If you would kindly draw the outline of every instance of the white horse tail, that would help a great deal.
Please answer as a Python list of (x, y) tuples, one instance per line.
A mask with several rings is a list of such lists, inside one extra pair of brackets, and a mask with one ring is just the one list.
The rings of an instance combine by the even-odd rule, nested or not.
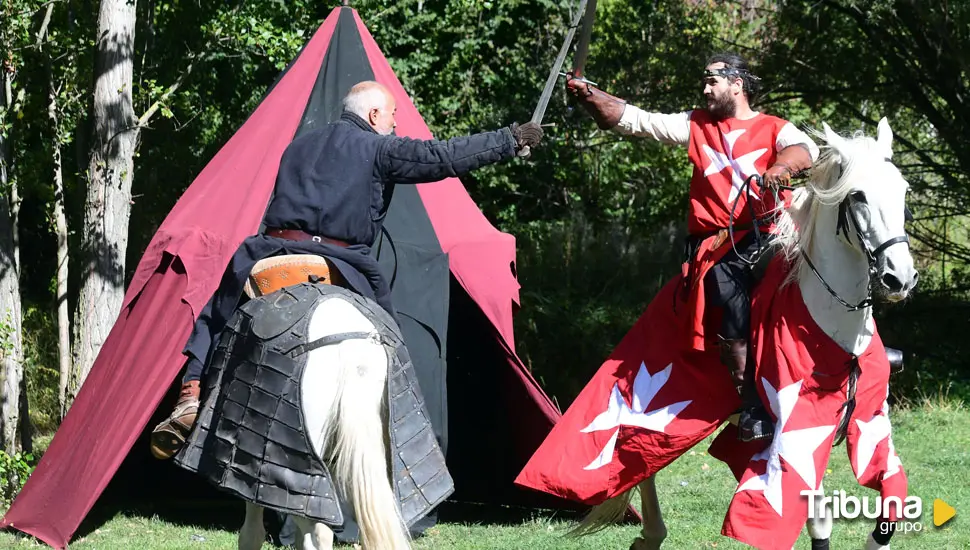
[(635, 488), (631, 486), (631, 489), (600, 504), (594, 506), (578, 525), (567, 532), (568, 536), (576, 537), (590, 535), (620, 521), (626, 513), (630, 505)]
[(361, 354), (353, 354), (358, 361), (343, 363), (337, 384), (336, 407), (330, 407), (337, 417), (326, 424), (336, 430), (331, 450), (334, 468), (334, 476), (352, 505), (360, 530), (362, 547), (366, 550), (405, 550), (410, 548), (410, 537), (399, 510), (390, 479), (384, 418), (387, 413), (386, 392), (387, 358), (382, 345), (368, 341), (365, 346), (371, 349)]

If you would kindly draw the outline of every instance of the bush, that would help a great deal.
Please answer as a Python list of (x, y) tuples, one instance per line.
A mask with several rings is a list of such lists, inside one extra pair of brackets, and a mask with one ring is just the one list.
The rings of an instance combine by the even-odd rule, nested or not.
[(27, 381), (27, 391), (31, 423), (35, 434), (40, 435), (53, 433), (59, 425), (60, 408), (58, 399), (59, 371), (57, 341), (56, 312), (25, 304), (23, 322), (24, 348), (24, 371)]
[(35, 468), (36, 463), (32, 454), (24, 454), (18, 453), (12, 456), (0, 450), (0, 504), (5, 509), (9, 507), (14, 499), (20, 491)]
[(522, 286), (521, 301), (522, 309), (515, 317), (518, 353), (548, 394), (565, 410), (643, 312), (654, 296), (676, 272), (682, 258), (683, 246), (679, 231), (673, 227), (641, 233), (619, 225), (593, 224), (578, 215), (567, 221), (547, 222), (516, 230), (518, 277)]
[(970, 403), (970, 341), (967, 336), (970, 303), (970, 273), (952, 272), (946, 282), (933, 275), (921, 277), (916, 291), (911, 298), (900, 304), (879, 306), (876, 311), (877, 327), (885, 345), (903, 350), (905, 357), (904, 371), (893, 377), (890, 388), (895, 399), (906, 401), (946, 395), (950, 398)]

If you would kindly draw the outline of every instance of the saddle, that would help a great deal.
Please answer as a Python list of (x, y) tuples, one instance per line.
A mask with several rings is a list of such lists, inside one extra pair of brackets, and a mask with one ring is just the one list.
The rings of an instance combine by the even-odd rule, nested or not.
[(308, 282), (341, 286), (346, 286), (346, 282), (334, 265), (329, 259), (317, 255), (307, 254), (292, 254), (266, 258), (257, 262), (251, 271), (243, 290), (250, 299), (260, 296), (271, 294), (284, 288)]

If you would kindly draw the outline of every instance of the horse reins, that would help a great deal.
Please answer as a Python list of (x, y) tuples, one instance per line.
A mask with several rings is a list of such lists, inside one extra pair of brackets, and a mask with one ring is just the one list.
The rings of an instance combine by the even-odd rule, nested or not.
[[(738, 202), (742, 196), (747, 196), (751, 189), (751, 184), (752, 180), (757, 180), (761, 195), (764, 196), (764, 190), (763, 179), (759, 174), (755, 174), (746, 178), (739, 189), (739, 192), (733, 203), (729, 216), (728, 230), (732, 248), (736, 256), (744, 263), (751, 267), (757, 264), (764, 249), (762, 244), (761, 233), (759, 226), (759, 220), (756, 214), (751, 200), (747, 200), (748, 209), (752, 219), (752, 226), (754, 233), (757, 246), (757, 251), (754, 259), (749, 259), (740, 254), (736, 246), (733, 230), (735, 219), (735, 213)], [(778, 185), (780, 186), (772, 186), (775, 206), (780, 203), (779, 190), (794, 190), (793, 186)]]
[[(847, 196), (839, 203), (839, 211), (836, 229), (836, 235), (843, 234), (847, 241), (851, 243), (849, 225), (850, 222), (862, 249), (866, 256), (868, 265), (868, 273), (867, 296), (856, 305), (852, 305), (840, 296), (824, 279), (811, 261), (806, 251), (801, 249), (801, 254), (811, 270), (829, 293), (851, 312), (870, 307), (872, 303), (873, 282), (876, 274), (876, 265), (879, 255), (891, 246), (900, 243), (910, 243), (907, 234), (890, 238), (872, 250), (864, 237), (855, 214), (850, 209), (851, 196)], [(911, 213), (906, 207), (906, 219), (912, 219)]]

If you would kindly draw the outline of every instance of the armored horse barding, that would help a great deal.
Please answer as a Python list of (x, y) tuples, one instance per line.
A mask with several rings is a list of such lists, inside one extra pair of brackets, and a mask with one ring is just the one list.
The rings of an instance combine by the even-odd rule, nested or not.
[[(918, 283), (903, 224), (910, 215), (904, 201), (909, 186), (891, 160), (892, 132), (885, 118), (879, 122), (878, 140), (859, 136), (846, 140), (824, 125), (825, 151), (805, 186), (794, 191), (793, 205), (780, 213), (779, 231), (771, 240), (775, 253), (769, 272), (773, 269), (779, 286), (764, 290), (761, 323), (752, 322), (752, 330), (767, 343), (757, 356), (759, 383), (777, 421), (783, 425), (791, 416), (794, 404), (782, 405), (781, 392), (773, 388), (767, 378), (777, 377), (779, 368), (794, 387), (809, 386), (822, 376), (818, 371), (837, 370), (812, 356), (814, 364), (784, 364), (774, 355), (776, 344), (788, 336), (789, 330), (777, 323), (787, 312), (771, 312), (775, 295), (784, 294), (786, 286), (795, 296), (811, 321), (803, 324), (817, 341), (827, 340), (831, 347), (855, 360), (853, 371), (843, 374), (826, 393), (837, 399), (819, 400), (813, 413), (828, 419), (827, 425), (815, 427), (820, 445), (836, 436), (847, 437), (850, 461), (860, 484), (885, 491), (906, 492), (905, 476), (892, 444), (887, 402), (889, 367), (881, 341), (875, 341), (876, 330), (871, 305), (874, 297), (891, 302), (903, 301)], [(785, 445), (779, 428), (770, 446), (751, 457), (750, 452), (735, 471), (740, 483), (732, 506), (742, 507), (760, 490), (781, 517), (780, 491), (770, 496), (768, 490), (774, 478), (781, 479), (780, 447)], [(642, 498), (643, 532), (630, 548), (637, 550), (658, 549), (666, 536), (653, 475), (638, 483)], [(632, 488), (594, 507), (573, 533), (585, 535), (619, 519), (627, 510), (633, 491)], [(817, 516), (808, 522), (814, 548), (827, 548), (832, 527), (831, 518)], [(878, 424), (886, 432), (880, 441), (881, 451), (872, 450), (868, 456), (859, 444), (860, 429)], [(865, 545), (867, 550), (889, 549), (887, 522), (878, 523)], [(823, 490), (814, 461), (803, 479), (813, 489)], [(725, 523), (725, 534), (737, 537), (731, 509)], [(877, 469), (872, 452), (880, 452), (884, 463)], [(752, 465), (760, 462), (764, 472), (753, 476)], [(725, 430), (718, 439), (731, 446)], [(859, 366), (862, 358), (868, 358), (869, 363)], [(678, 395), (679, 400), (698, 396)], [(782, 542), (771, 542), (781, 549)]]
[(239, 550), (259, 549), (264, 541), (263, 510), (268, 507), (295, 518), (298, 548), (320, 550), (333, 548), (333, 527), (343, 526), (347, 507), (359, 524), (361, 545), (366, 549), (396, 550), (410, 548), (408, 528), (455, 490), (435, 435), (399, 328), (391, 316), (375, 302), (330, 282), (340, 277), (321, 257), (296, 255), (269, 258), (256, 265), (246, 293), (253, 297), (235, 311), (214, 352), (206, 378), (199, 420), (176, 463), (246, 501), (246, 517), (239, 536)]

